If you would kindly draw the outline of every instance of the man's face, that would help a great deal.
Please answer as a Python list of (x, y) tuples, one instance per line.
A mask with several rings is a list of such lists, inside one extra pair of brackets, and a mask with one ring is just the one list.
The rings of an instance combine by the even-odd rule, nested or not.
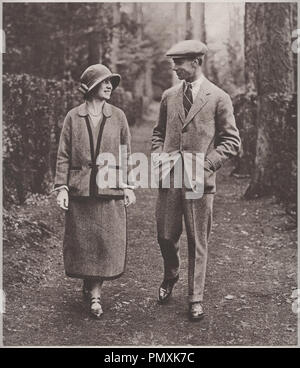
[(185, 58), (173, 58), (173, 63), (172, 68), (176, 73), (180, 81), (181, 80), (185, 80), (189, 82), (193, 80), (196, 74), (197, 64), (198, 63), (194, 60), (189, 59)]

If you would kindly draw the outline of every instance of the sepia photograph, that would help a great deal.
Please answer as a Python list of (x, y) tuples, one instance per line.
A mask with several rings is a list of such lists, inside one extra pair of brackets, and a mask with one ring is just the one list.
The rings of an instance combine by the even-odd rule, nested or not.
[[(299, 326), (300, 298), (297, 227), (298, 147), (298, 55), (300, 48), (300, 34), (297, 2), (243, 2), (239, 1), (145, 2), (55, 1), (25, 2), (5, 1), (1, 3), (2, 109), (2, 215), (0, 309), (3, 347), (111, 347), (111, 353), (99, 359), (104, 363), (197, 363), (196, 357), (179, 348), (220, 347), (299, 347)], [(135, 348), (176, 348), (180, 355), (130, 353)], [(127, 353), (113, 352), (118, 347), (127, 347)]]

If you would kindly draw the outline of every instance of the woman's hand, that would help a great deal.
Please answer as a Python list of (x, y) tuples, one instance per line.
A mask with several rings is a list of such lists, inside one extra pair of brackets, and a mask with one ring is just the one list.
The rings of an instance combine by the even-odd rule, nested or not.
[(58, 194), (57, 197), (57, 203), (62, 209), (67, 210), (68, 210), (69, 198), (68, 191), (64, 188), (62, 189), (60, 189)]
[(125, 206), (127, 207), (132, 204), (135, 204), (136, 200), (136, 198), (133, 190), (131, 189), (126, 188), (125, 190), (124, 188), (124, 194)]

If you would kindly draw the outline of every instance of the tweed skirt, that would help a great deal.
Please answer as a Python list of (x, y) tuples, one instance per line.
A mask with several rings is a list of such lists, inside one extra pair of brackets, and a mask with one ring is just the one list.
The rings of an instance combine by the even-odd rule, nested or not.
[(80, 197), (70, 197), (69, 208), (65, 216), (65, 224), (64, 247), (63, 251), (66, 276), (85, 279), (90, 278), (95, 278), (112, 279), (121, 276), (125, 269), (127, 246), (126, 211), (123, 199)]

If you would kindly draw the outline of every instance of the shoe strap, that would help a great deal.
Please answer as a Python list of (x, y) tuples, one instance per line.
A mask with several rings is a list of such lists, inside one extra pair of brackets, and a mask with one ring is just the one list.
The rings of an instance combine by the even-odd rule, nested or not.
[(99, 297), (91, 297), (90, 299), (90, 303), (93, 304), (95, 303), (100, 304), (101, 300), (101, 298)]

